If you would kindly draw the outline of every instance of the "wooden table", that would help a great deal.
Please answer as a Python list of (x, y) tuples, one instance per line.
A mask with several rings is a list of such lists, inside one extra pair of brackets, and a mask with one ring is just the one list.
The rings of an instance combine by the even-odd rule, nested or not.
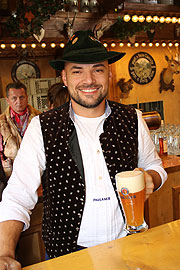
[(25, 270), (91, 270), (175, 270), (180, 269), (180, 220), (179, 220), (150, 229), (143, 233), (126, 237), (93, 247), (73, 253), (54, 259), (23, 268)]

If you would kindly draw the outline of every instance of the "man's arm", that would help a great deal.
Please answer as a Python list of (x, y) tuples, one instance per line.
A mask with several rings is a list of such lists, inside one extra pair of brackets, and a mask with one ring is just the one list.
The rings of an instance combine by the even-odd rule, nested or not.
[(5, 221), (0, 223), (0, 241), (1, 245), (0, 254), (0, 270), (17, 270), (21, 269), (21, 267), (19, 263), (15, 260), (15, 252), (16, 246), (22, 230), (23, 228), (23, 223), (19, 221), (13, 220), (8, 220), (10, 221)]

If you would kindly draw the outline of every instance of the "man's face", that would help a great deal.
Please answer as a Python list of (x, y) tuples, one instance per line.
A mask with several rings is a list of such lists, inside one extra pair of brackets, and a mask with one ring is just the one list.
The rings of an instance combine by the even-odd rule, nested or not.
[(9, 90), (9, 94), (7, 98), (6, 97), (7, 102), (12, 109), (17, 113), (20, 113), (24, 111), (27, 106), (28, 102), (28, 97), (24, 89), (23, 88), (19, 89), (10, 88)]
[(62, 76), (64, 83), (68, 88), (71, 99), (78, 104), (86, 108), (94, 108), (98, 106), (106, 97), (108, 92), (110, 72), (109, 73), (108, 61), (92, 64), (86, 64), (66, 63), (63, 71), (62, 72)]

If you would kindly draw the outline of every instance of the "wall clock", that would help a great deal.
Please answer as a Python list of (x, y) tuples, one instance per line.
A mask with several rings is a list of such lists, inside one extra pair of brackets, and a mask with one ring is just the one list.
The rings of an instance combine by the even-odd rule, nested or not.
[(129, 63), (129, 73), (131, 77), (136, 83), (141, 84), (146, 84), (152, 81), (156, 73), (156, 65), (154, 60), (151, 55), (145, 52), (139, 52), (135, 54), (134, 54), (130, 60)]
[(23, 60), (16, 62), (13, 66), (11, 72), (11, 76), (14, 82), (19, 81), (30, 78), (40, 78), (40, 70), (36, 63), (33, 62), (28, 60)]

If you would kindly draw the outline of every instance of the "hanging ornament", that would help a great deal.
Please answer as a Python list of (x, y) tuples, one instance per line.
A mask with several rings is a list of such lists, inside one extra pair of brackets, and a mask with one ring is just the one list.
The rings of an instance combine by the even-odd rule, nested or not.
[(42, 42), (41, 41), (43, 38), (45, 34), (45, 32), (44, 28), (41, 28), (40, 30), (40, 34), (39, 35), (33, 34), (33, 35), (36, 39), (38, 42)]

